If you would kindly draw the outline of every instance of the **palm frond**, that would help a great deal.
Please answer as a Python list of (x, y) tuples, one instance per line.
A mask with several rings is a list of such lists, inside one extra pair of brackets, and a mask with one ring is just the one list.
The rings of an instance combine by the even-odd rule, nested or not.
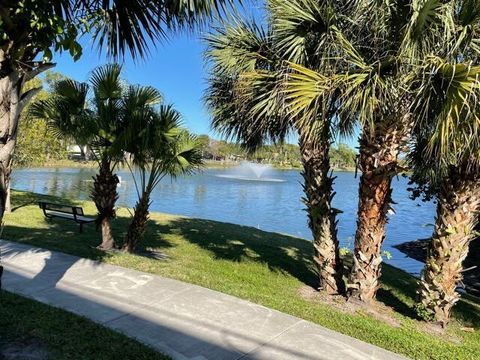
[(217, 29), (204, 37), (208, 49), (204, 52), (206, 60), (210, 61), (213, 66), (212, 72), (225, 72), (231, 74), (236, 74), (261, 68), (265, 69), (270, 67), (278, 57), (274, 49), (274, 45), (271, 41), (271, 34), (253, 21), (247, 22), (234, 18), (233, 23)]
[(123, 68), (118, 64), (108, 64), (96, 68), (92, 72), (90, 79), (91, 86), (95, 93), (95, 97), (100, 100), (109, 99), (119, 99), (122, 94), (122, 85), (120, 77), (121, 72)]
[(333, 5), (330, 1), (320, 2), (316, 0), (269, 0), (266, 7), (269, 11), (270, 21), (278, 50), (282, 54), (282, 58), (292, 62), (317, 66), (326, 53), (332, 53), (326, 49), (330, 47), (335, 47), (335, 43), (329, 40), (328, 36), (331, 28), (336, 23), (336, 13)]
[(424, 158), (431, 157), (438, 167), (442, 165), (453, 165), (462, 163), (466, 161), (480, 164), (480, 115), (479, 111), (480, 89), (480, 66), (474, 66), (470, 63), (450, 63), (438, 57), (431, 57), (424, 65), (417, 68), (417, 79), (413, 83), (417, 95), (412, 109), (417, 114), (418, 120), (415, 129), (415, 135), (417, 139), (417, 146), (421, 147)]
[(412, 13), (409, 19), (409, 23), (406, 27), (404, 37), (401, 46), (401, 52), (402, 56), (419, 61), (425, 56), (437, 50), (439, 44), (446, 45), (447, 48), (453, 46), (452, 41), (454, 38), (456, 29), (454, 16), (455, 12), (455, 2), (444, 2), (440, 0), (413, 0), (411, 5), (412, 9)]
[(190, 28), (204, 23), (215, 15), (224, 14), (230, 10), (234, 4), (232, 0), (170, 0), (163, 1), (151, 0), (78, 0), (77, 7), (79, 11), (84, 11), (93, 31), (93, 37), (100, 48), (105, 47), (110, 55), (114, 57), (122, 56), (128, 51), (134, 59), (137, 56), (144, 57), (148, 51), (149, 46), (153, 46), (157, 40), (165, 40), (169, 31), (179, 28)]

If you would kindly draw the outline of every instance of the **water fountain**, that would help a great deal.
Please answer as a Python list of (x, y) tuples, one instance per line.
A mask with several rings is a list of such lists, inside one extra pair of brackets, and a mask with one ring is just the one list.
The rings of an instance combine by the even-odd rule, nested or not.
[(271, 182), (284, 182), (286, 180), (269, 177), (269, 174), (271, 174), (272, 166), (268, 164), (262, 164), (245, 161), (238, 166), (232, 169), (229, 174), (225, 174), (217, 175), (219, 177), (239, 180), (248, 181)]

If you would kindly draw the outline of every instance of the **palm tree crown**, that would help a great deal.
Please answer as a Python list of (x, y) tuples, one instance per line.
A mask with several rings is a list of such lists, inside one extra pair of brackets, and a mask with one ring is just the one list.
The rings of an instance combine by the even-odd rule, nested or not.
[(132, 136), (138, 137), (132, 131), (139, 118), (153, 114), (154, 106), (160, 103), (162, 96), (156, 89), (125, 84), (121, 79), (121, 66), (114, 64), (100, 67), (93, 71), (88, 83), (81, 83), (71, 80), (64, 80), (54, 84), (54, 91), (51, 97), (33, 104), (31, 108), (32, 116), (45, 119), (52, 130), (76, 139), (79, 139), (93, 150), (93, 155), (99, 165), (99, 173), (94, 179), (94, 184), (91, 195), (98, 209), (97, 225), (102, 226), (102, 248), (106, 249), (114, 247), (114, 242), (110, 227), (110, 220), (115, 217), (115, 203), (118, 197), (117, 190), (118, 178), (114, 173), (118, 163), (124, 161), (125, 151), (125, 143)]

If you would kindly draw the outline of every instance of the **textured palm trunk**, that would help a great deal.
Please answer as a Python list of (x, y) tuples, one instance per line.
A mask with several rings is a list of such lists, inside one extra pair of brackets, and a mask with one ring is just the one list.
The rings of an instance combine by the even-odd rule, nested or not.
[(455, 290), (458, 284), (462, 279), (462, 264), (468, 254), (470, 242), (475, 239), (475, 228), (478, 224), (480, 208), (480, 176), (465, 177), (453, 170), (442, 186), (438, 200), (436, 222), (419, 290), (420, 300), (417, 310), (419, 315), (429, 320), (433, 320), (443, 325), (448, 323), (452, 308), (459, 299), (460, 295)]
[(145, 191), (135, 206), (133, 218), (129, 226), (124, 242), (123, 249), (131, 253), (135, 252), (136, 248), (138, 244), (141, 240), (144, 234), (146, 227), (149, 215), (150, 197), (150, 191)]
[(118, 198), (117, 187), (119, 180), (116, 174), (113, 174), (110, 161), (105, 158), (101, 160), (99, 172), (94, 178), (94, 184), (91, 196), (96, 206), (98, 213), (96, 221), (97, 227), (101, 227), (102, 235), (102, 242), (99, 248), (104, 250), (108, 250), (114, 248), (115, 244), (111, 229), (111, 221), (115, 216), (115, 204)]
[(410, 128), (407, 123), (409, 118), (405, 117), (397, 121), (390, 122), (386, 121), (382, 124), (376, 124), (375, 129), (371, 129), (369, 125), (365, 125), (360, 142), (360, 146), (358, 168), (362, 172), (359, 184), (359, 199), (357, 215), (357, 227), (355, 239), (352, 268), (347, 286), (349, 297), (368, 302), (375, 298), (376, 292), (379, 286), (379, 278), (381, 274), (381, 265), (382, 261), (381, 248), (384, 239), (388, 212), (391, 208), (391, 180), (399, 171), (398, 157)]
[(23, 84), (23, 78), (16, 71), (11, 71), (8, 75), (4, 76), (0, 79), (0, 223), (2, 222), (3, 216), (8, 207), (8, 200), (9, 182), (12, 158), (16, 143), (18, 123), (20, 113), (25, 105), (25, 101), (22, 102), (22, 95), (21, 91)]
[(319, 288), (329, 294), (343, 294), (345, 290), (342, 274), (342, 263), (339, 254), (339, 245), (337, 237), (337, 227), (336, 215), (338, 211), (331, 206), (332, 199), (334, 195), (332, 188), (334, 178), (329, 175), (330, 168), (329, 157), (330, 140), (328, 134), (329, 130), (326, 126), (325, 135), (321, 141), (312, 142), (305, 136), (300, 135), (300, 146), (304, 183), (303, 187), (305, 195), (304, 200), (308, 214), (308, 223), (313, 235), (314, 255), (314, 261), (317, 267), (319, 278)]
[(102, 237), (102, 243), (99, 247), (100, 249), (105, 250), (109, 250), (114, 248), (115, 246), (114, 238), (112, 233), (111, 226), (111, 218), (107, 217), (105, 217), (101, 220), (100, 225), (100, 226)]

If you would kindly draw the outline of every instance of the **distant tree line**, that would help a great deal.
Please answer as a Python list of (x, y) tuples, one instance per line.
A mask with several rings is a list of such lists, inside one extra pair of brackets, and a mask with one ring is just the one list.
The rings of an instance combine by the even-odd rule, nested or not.
[[(42, 166), (54, 161), (65, 160), (73, 156), (71, 149), (73, 144), (79, 147), (80, 154), (74, 158), (87, 161), (88, 156), (87, 152), (81, 150), (85, 148), (84, 144), (78, 143), (78, 139), (69, 138), (50, 129), (45, 119), (32, 119), (30, 115), (30, 109), (28, 105), (21, 115), (23, 119), (20, 123), (20, 130), (18, 138), (18, 143), (14, 158), (17, 165), (22, 167), (35, 166)], [(198, 135), (202, 158), (206, 160), (235, 162), (244, 160), (272, 164), (279, 167), (301, 168), (300, 150), (298, 145), (290, 144), (265, 145), (260, 147), (254, 152), (247, 152), (239, 143), (216, 140), (207, 135)], [(345, 144), (340, 143), (339, 145), (330, 149), (331, 164), (334, 169), (354, 169), (357, 154), (354, 150)], [(57, 72), (47, 72), (42, 79), (37, 78), (26, 84), (26, 87), (34, 87), (43, 86), (43, 90), (38, 93), (36, 100), (44, 100), (52, 95), (51, 88), (53, 83), (66, 78)]]
[[(245, 160), (263, 163), (267, 163), (282, 167), (301, 168), (300, 150), (299, 146), (294, 144), (286, 144), (264, 145), (252, 152), (247, 151), (239, 144), (235, 142), (228, 142), (224, 140), (216, 140), (211, 138), (207, 135), (198, 135), (199, 139), (203, 158), (207, 160), (222, 161), (240, 161)], [(330, 149), (331, 164), (333, 169), (353, 169), (355, 166), (357, 153), (346, 144), (341, 143)]]

